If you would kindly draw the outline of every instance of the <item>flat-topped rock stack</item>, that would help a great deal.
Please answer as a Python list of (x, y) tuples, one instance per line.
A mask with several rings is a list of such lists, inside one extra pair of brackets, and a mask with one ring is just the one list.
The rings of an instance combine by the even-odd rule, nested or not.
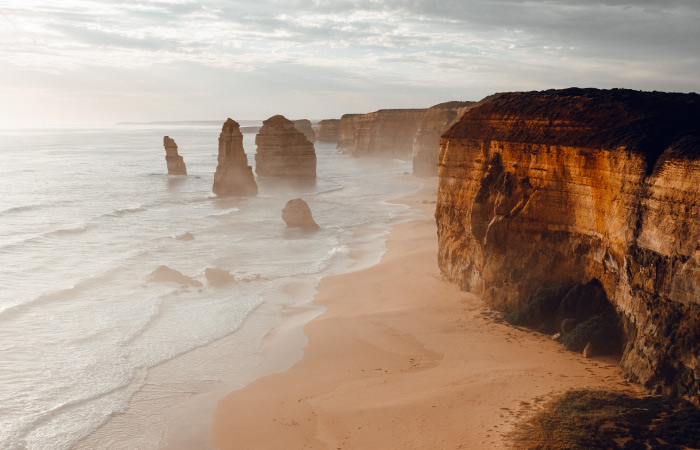
[(299, 119), (297, 120), (293, 120), (295, 127), (305, 135), (308, 140), (312, 143), (316, 141), (316, 134), (313, 128), (310, 120), (306, 119)]
[(316, 157), (314, 145), (306, 137), (303, 133), (296, 128), (293, 122), (281, 115), (276, 115), (264, 121), (261, 129), (256, 138), (257, 151), (255, 156), (256, 166), (256, 173), (260, 176), (308, 178), (316, 178)]
[(476, 104), (476, 102), (467, 102), (453, 101), (435, 105), (429, 108), (420, 122), (413, 143), (413, 174), (420, 177), (434, 177), (438, 176), (438, 159), (440, 147), (440, 141), (441, 135), (455, 123), (465, 112)]
[(248, 165), (247, 157), (242, 144), (243, 137), (238, 123), (229, 117), (222, 128), (219, 138), (218, 164), (216, 169), (212, 191), (219, 197), (234, 196), (244, 197), (257, 196), (258, 188), (252, 171), (252, 167)]
[(181, 155), (178, 154), (178, 147), (174, 140), (168, 136), (164, 136), (163, 140), (166, 153), (165, 157), (168, 171), (168, 175), (187, 175), (186, 166)]
[(339, 119), (325, 119), (318, 122), (316, 133), (316, 137), (318, 141), (325, 142), (338, 143), (338, 133), (340, 121)]

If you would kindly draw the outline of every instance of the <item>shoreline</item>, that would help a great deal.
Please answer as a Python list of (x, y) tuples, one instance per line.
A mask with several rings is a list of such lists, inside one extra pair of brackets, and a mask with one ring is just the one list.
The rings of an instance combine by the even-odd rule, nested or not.
[(517, 419), (527, 414), (551, 396), (571, 388), (586, 387), (637, 391), (635, 387), (623, 379), (617, 366), (608, 359), (587, 359), (566, 350), (547, 336), (495, 322), (479, 298), (442, 279), (436, 261), (437, 244), (433, 214), (437, 179), (426, 179), (422, 190), (395, 201), (420, 211), (420, 218), (393, 226), (386, 241), (386, 251), (378, 264), (356, 271), (324, 277), (319, 284), (313, 304), (327, 309), (303, 327), (308, 343), (300, 360), (286, 371), (267, 375), (220, 399), (213, 420), (209, 445), (217, 449), (250, 448), (346, 448), (504, 448), (504, 437)]

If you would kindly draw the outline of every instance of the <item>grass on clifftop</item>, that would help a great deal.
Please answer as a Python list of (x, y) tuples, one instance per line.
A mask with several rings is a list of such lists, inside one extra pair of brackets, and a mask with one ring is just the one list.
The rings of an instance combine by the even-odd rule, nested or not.
[(572, 390), (546, 404), (544, 409), (528, 420), (517, 425), (511, 436), (516, 450), (593, 450), (598, 449), (645, 450), (649, 449), (670, 450), (700, 449), (700, 411), (689, 403), (682, 400), (655, 396), (637, 398), (618, 392), (587, 390)]

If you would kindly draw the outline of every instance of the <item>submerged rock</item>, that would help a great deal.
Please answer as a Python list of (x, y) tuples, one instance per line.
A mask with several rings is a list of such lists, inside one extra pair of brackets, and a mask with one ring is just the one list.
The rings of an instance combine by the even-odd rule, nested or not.
[(178, 154), (178, 147), (174, 140), (168, 136), (164, 136), (163, 140), (166, 153), (165, 157), (168, 171), (168, 175), (187, 175), (186, 166), (181, 155)]
[(147, 280), (149, 282), (167, 283), (169, 282), (198, 287), (203, 287), (202, 283), (195, 279), (185, 275), (178, 271), (170, 268), (164, 265), (161, 265), (150, 274)]
[(256, 138), (257, 151), (255, 155), (256, 167), (256, 173), (261, 176), (312, 178), (316, 178), (316, 156), (314, 147), (304, 134), (297, 129), (292, 121), (281, 115), (276, 115), (264, 121), (261, 129)]
[(235, 281), (235, 277), (228, 271), (222, 269), (214, 268), (205, 268), (205, 277), (207, 281), (210, 286), (219, 286), (227, 284), (231, 282)]
[(247, 157), (242, 144), (243, 137), (238, 123), (229, 117), (222, 128), (219, 138), (218, 163), (214, 177), (212, 192), (219, 197), (248, 197), (257, 196), (258, 188), (252, 171), (252, 167), (248, 165)]
[(297, 199), (290, 200), (285, 206), (282, 212), (282, 217), (288, 227), (296, 227), (306, 231), (315, 231), (320, 229), (320, 228), (313, 219), (311, 211), (307, 203), (300, 198), (295, 198)]
[(193, 234), (189, 233), (191, 232), (187, 232), (183, 234), (175, 237), (176, 240), (185, 241), (190, 241), (195, 239)]

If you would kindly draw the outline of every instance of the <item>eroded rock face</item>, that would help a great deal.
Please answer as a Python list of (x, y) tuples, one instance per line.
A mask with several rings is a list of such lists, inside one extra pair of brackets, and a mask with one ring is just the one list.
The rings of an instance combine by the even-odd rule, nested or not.
[(247, 156), (243, 148), (242, 141), (243, 137), (237, 122), (229, 118), (223, 125), (219, 138), (218, 163), (214, 177), (214, 181), (212, 190), (214, 194), (220, 197), (234, 196), (239, 197), (257, 196), (258, 188), (253, 175), (252, 168), (248, 165)]
[(428, 109), (421, 120), (414, 138), (413, 145), (413, 174), (420, 177), (434, 177), (438, 175), (438, 169), (437, 169), (441, 135), (449, 128), (469, 109), (477, 103), (473, 102), (455, 102), (457, 101), (438, 104)]
[(338, 131), (340, 123), (340, 119), (325, 119), (318, 122), (316, 133), (316, 137), (318, 141), (325, 142), (338, 143)]
[(423, 109), (387, 109), (361, 115), (342, 115), (339, 133), (339, 150), (357, 157), (388, 157), (408, 160), (412, 158), (413, 142), (420, 123), (427, 110)]
[(316, 141), (316, 135), (311, 123), (309, 119), (300, 119), (296, 120), (293, 120), (295, 127), (304, 134), (307, 139), (312, 143)]
[(164, 145), (166, 153), (165, 157), (168, 171), (168, 175), (187, 175), (186, 166), (181, 155), (178, 154), (178, 147), (174, 140), (168, 136), (164, 136)]
[(282, 212), (282, 217), (288, 227), (295, 227), (307, 231), (314, 231), (320, 229), (320, 228), (313, 219), (310, 208), (306, 202), (300, 198), (299, 198), (288, 201)]
[(293, 122), (280, 115), (276, 115), (264, 121), (261, 129), (256, 138), (257, 151), (255, 156), (256, 164), (256, 173), (261, 176), (311, 178), (316, 178), (316, 156), (313, 144), (295, 126)]
[(488, 304), (507, 312), (517, 308), (540, 288), (558, 283), (599, 281), (611, 303), (622, 314), (627, 342), (620, 365), (630, 377), (657, 392), (683, 395), (698, 403), (700, 393), (700, 179), (700, 96), (693, 94), (669, 94), (617, 90), (569, 89), (565, 90), (505, 94), (466, 112), (459, 122), (442, 136), (439, 160), (439, 187), (436, 214), (439, 244), (438, 262), (443, 273), (463, 288), (480, 293)]

